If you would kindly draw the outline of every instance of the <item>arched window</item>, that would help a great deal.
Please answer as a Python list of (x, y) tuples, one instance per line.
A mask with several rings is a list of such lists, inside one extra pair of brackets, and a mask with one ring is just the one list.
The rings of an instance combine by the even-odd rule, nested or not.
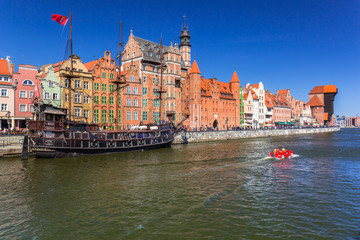
[(23, 82), (23, 85), (34, 85), (32, 81), (27, 79), (28, 80), (24, 80)]

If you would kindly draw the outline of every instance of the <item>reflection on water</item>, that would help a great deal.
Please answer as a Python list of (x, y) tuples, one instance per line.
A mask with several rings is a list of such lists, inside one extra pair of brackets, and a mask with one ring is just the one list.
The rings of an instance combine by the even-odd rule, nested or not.
[[(281, 137), (246, 139), (242, 140), (182, 145), (175, 145), (170, 148), (141, 152), (61, 159), (32, 159), (25, 161), (14, 159), (0, 160), (0, 239), (122, 239), (194, 239), (205, 238), (238, 239), (355, 239), (360, 231), (360, 148), (360, 131), (355, 129), (347, 130), (333, 133)], [(284, 161), (265, 160), (265, 156), (273, 149), (284, 147), (292, 150), (301, 157)]]

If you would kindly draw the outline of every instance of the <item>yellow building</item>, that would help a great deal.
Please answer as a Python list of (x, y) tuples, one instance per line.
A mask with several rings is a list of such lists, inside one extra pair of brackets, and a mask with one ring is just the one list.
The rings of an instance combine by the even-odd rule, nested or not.
[[(55, 74), (58, 78), (62, 86), (63, 86), (61, 100), (62, 98), (62, 107), (68, 109), (69, 114), (68, 118), (71, 120), (80, 121), (84, 121), (89, 123), (93, 122), (93, 114), (92, 107), (93, 109), (92, 92), (93, 91), (92, 74), (88, 70), (81, 60), (79, 56), (73, 55), (73, 76), (74, 77), (70, 78), (71, 74), (70, 73), (71, 63), (70, 59), (65, 60), (56, 64), (52, 64)], [(41, 71), (47, 71), (47, 70), (51, 64), (41, 66)], [(71, 91), (68, 87), (71, 81)]]

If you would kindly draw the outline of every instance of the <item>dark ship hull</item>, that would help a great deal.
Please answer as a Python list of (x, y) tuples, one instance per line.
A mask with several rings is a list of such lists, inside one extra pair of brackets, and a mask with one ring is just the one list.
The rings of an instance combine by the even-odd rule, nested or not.
[(174, 139), (174, 134), (176, 130), (172, 122), (160, 124), (150, 124), (142, 126), (135, 126), (130, 130), (108, 131), (99, 131), (98, 125), (77, 121), (67, 121), (65, 118), (65, 109), (64, 111), (49, 105), (39, 106), (40, 110), (37, 116), (38, 120), (28, 121), (29, 133), (29, 144), (30, 150), (36, 157), (47, 158), (69, 157), (99, 154), (103, 154), (132, 151), (138, 151), (161, 148), (170, 147)]
[[(56, 158), (71, 157), (91, 155), (106, 154), (133, 151), (141, 151), (154, 149), (170, 147), (173, 141), (173, 138), (172, 140), (154, 144), (149, 142), (144, 145), (130, 146), (132, 147), (122, 145), (126, 143), (117, 143), (115, 147), (101, 147), (79, 148), (58, 148), (54, 147), (36, 146), (32, 146), (32, 152), (36, 157), (41, 158)], [(137, 140), (132, 140), (132, 142), (136, 144)]]

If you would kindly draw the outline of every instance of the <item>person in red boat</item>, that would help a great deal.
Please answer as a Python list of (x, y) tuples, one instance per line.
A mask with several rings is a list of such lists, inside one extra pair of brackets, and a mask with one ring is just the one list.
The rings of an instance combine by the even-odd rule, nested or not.
[(274, 151), (269, 153), (269, 157), (275, 157), (279, 159), (288, 158), (294, 156), (293, 151), (289, 150), (285, 150), (285, 148), (282, 148), (281, 152), (279, 149), (275, 149)]

